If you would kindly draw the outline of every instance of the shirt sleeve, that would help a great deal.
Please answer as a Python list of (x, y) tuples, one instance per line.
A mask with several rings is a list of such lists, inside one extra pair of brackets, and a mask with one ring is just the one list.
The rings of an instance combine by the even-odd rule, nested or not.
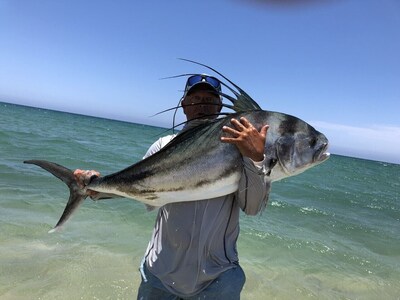
[(263, 163), (259, 162), (254, 162), (250, 159), (245, 157), (243, 159), (243, 168), (241, 178), (239, 182), (239, 188), (236, 195), (239, 205), (244, 212), (248, 215), (255, 215), (262, 211), (265, 207), (267, 203), (269, 194), (270, 187), (270, 183), (267, 179)]
[(144, 159), (154, 154), (159, 151), (173, 139), (176, 135), (175, 133), (174, 135), (170, 135), (163, 137), (159, 138), (157, 141), (152, 144), (146, 153), (143, 158)]
[(160, 138), (152, 144), (147, 151), (143, 158), (144, 159), (152, 155), (157, 152), (161, 149), (161, 142), (162, 138)]

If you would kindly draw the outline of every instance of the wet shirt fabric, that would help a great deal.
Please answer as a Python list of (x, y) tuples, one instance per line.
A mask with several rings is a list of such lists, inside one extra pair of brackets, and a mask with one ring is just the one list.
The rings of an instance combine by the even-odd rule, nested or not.
[[(166, 289), (172, 293), (184, 297), (193, 296), (204, 289), (223, 272), (234, 267), (238, 264), (238, 255), (236, 247), (236, 243), (239, 233), (239, 214), (241, 209), (247, 214), (256, 215), (266, 204), (267, 196), (264, 176), (259, 174), (260, 167), (254, 164), (252, 160), (244, 158), (244, 166), (238, 191), (235, 193), (212, 199), (189, 202), (172, 203), (159, 208), (153, 233), (144, 257), (147, 270), (160, 279)], [(145, 157), (152, 155), (159, 150), (176, 136), (172, 135), (161, 138), (150, 147)]]

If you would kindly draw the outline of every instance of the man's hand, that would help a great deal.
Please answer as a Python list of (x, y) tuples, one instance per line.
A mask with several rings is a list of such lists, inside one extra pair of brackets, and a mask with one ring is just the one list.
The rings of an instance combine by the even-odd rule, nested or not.
[(239, 121), (235, 119), (231, 119), (231, 123), (233, 126), (233, 128), (225, 126), (221, 129), (230, 136), (226, 137), (221, 137), (221, 142), (235, 144), (243, 156), (248, 157), (256, 162), (262, 161), (264, 158), (264, 150), (267, 133), (269, 126), (267, 125), (263, 126), (259, 132), (246, 118), (242, 117)]
[[(90, 182), (90, 181), (94, 175), (95, 176), (100, 177), (100, 173), (98, 171), (92, 170), (83, 170), (77, 169), (73, 173), (78, 184), (81, 189), (85, 188)], [(89, 190), (86, 190), (86, 194), (89, 196), (95, 196), (99, 193), (95, 191)]]

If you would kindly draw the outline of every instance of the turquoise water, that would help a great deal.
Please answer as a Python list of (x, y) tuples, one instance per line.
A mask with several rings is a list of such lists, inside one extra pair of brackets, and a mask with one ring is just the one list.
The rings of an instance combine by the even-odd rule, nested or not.
[[(96, 202), (86, 201), (61, 232), (51, 234), (47, 233), (58, 221), (68, 197), (68, 192), (64, 184), (40, 168), (22, 163), (25, 159), (45, 159), (73, 168), (95, 169), (107, 175), (140, 160), (149, 146), (165, 130), (160, 128), (0, 103), (0, 299), (135, 299), (140, 279), (137, 269), (151, 234), (156, 213), (146, 211), (141, 203), (125, 199), (118, 199)], [(274, 183), (267, 208), (261, 215), (256, 217), (242, 216), (238, 247), (241, 264), (246, 273), (247, 281), (241, 299), (400, 299), (400, 165), (358, 159), (333, 155), (327, 162), (298, 176)]]

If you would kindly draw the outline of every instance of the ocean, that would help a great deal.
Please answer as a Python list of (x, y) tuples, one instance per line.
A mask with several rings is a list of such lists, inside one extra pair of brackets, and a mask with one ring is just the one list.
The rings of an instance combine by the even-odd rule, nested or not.
[[(0, 103), (0, 299), (135, 299), (140, 281), (138, 268), (153, 229), (156, 212), (147, 212), (143, 204), (129, 199), (117, 199), (94, 202), (87, 199), (60, 232), (48, 233), (58, 220), (66, 204), (69, 192), (63, 183), (39, 167), (21, 163), (28, 159), (43, 159), (56, 162), (69, 168), (94, 169), (106, 174), (117, 171), (141, 159), (148, 148), (166, 130), (161, 128), (9, 104)], [(400, 165), (333, 155), (327, 162), (297, 176), (273, 183), (269, 202), (265, 211), (257, 216), (241, 215), (241, 231), (238, 243), (240, 261), (247, 278), (241, 299), (400, 299)]]

